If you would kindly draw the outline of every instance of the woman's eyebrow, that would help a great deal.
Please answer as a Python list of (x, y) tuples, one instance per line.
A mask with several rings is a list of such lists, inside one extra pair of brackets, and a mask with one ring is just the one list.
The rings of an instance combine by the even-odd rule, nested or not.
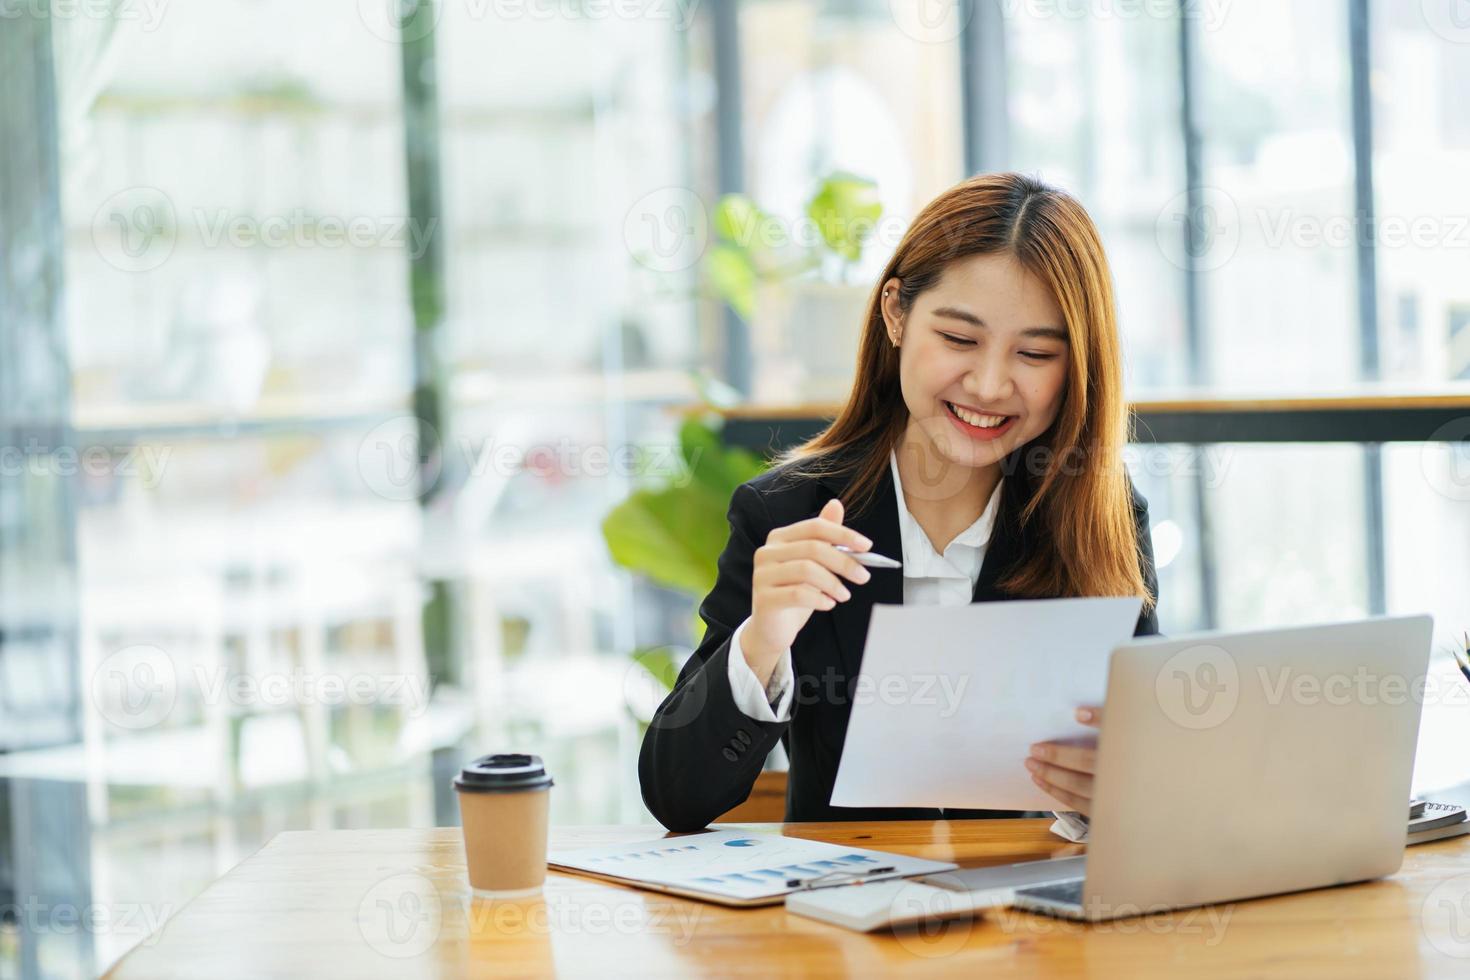
[[(1044, 338), (1065, 342), (1069, 340), (1068, 334), (1064, 329), (1053, 326), (1037, 326), (1023, 329), (1020, 333), (1022, 337), (1033, 338)], [(983, 329), (989, 328), (983, 319), (967, 311), (952, 307), (940, 307), (932, 311), (934, 315), (957, 319)]]

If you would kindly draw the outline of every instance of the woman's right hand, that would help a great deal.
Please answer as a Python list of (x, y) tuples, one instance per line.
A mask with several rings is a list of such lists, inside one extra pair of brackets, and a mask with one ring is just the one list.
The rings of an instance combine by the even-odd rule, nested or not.
[(807, 623), (813, 610), (828, 610), (851, 596), (839, 576), (861, 585), (872, 577), (868, 569), (833, 545), (846, 545), (856, 551), (870, 551), (873, 542), (842, 524), (844, 513), (841, 501), (834, 498), (823, 507), (818, 516), (771, 530), (764, 545), (755, 550), (752, 589), (752, 612), (741, 639), (741, 647), (749, 664), (763, 684), (767, 683), (781, 654), (791, 646), (798, 632)]

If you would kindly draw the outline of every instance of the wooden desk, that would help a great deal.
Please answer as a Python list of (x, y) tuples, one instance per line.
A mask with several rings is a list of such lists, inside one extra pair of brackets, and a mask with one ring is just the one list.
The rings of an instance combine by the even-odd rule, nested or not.
[[(899, 970), (970, 976), (1116, 977), (1464, 977), (1470, 974), (1470, 837), (1409, 848), (1402, 871), (1383, 881), (1088, 926), (1006, 910), (983, 920), (873, 935), (859, 934), (786, 913), (783, 907), (735, 910), (552, 872), (539, 901), (470, 903), (457, 830), (285, 832), (212, 885), (107, 975), (114, 978), (310, 977), (609, 976), (896, 974)], [(866, 823), (746, 824), (752, 830), (854, 844), (978, 866), (1080, 851), (1048, 834), (1044, 819)], [(588, 845), (662, 837), (660, 828), (645, 826), (553, 827), (554, 846)]]

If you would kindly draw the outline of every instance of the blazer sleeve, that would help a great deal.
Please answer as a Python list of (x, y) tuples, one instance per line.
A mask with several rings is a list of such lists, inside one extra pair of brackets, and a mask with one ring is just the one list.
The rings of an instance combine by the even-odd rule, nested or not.
[(1157, 609), (1158, 583), (1152, 544), (1147, 500), (1132, 486), (1130, 481), (1140, 568), (1148, 592), (1155, 600), (1154, 605), (1142, 611), (1135, 626), (1134, 636), (1159, 635), (1159, 627)]
[(731, 533), (717, 564), (717, 581), (698, 610), (706, 628), (703, 640), (682, 669), (671, 693), (660, 705), (644, 737), (639, 756), (639, 780), (644, 803), (659, 822), (672, 831), (697, 830), (746, 799), (767, 756), (789, 725), (791, 720), (766, 723), (751, 718), (738, 708), (728, 679), (732, 634), (750, 616), (753, 555), (771, 529), (771, 521), (760, 493), (744, 483), (734, 491), (727, 516)]

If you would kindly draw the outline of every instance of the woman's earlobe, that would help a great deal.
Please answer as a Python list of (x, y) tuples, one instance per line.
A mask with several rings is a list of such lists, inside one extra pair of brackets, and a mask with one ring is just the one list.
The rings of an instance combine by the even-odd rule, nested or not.
[[(894, 347), (899, 346), (902, 332), (900, 328), (894, 327), (890, 327), (889, 331), (890, 341)], [(888, 318), (886, 304), (892, 292), (892, 287), (885, 286), (882, 292), (882, 303), (884, 307), (883, 311), (885, 322)]]

